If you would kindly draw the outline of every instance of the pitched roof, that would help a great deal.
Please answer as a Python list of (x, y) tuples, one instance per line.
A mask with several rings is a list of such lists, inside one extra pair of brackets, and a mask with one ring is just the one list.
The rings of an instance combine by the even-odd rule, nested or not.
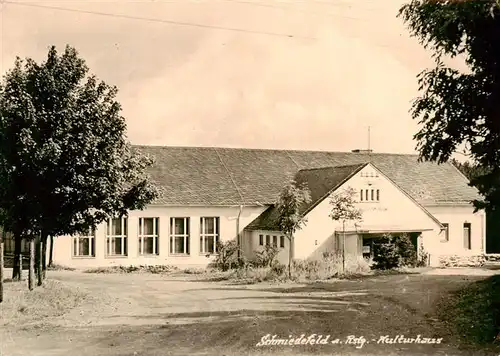
[(335, 167), (329, 167), (310, 169), (305, 169), (301, 170), (296, 174), (294, 179), (297, 184), (306, 184), (310, 192), (311, 200), (308, 204), (301, 207), (302, 213), (305, 213), (309, 211), (313, 208), (338, 187), (366, 165), (368, 163), (364, 164), (351, 165)]
[[(351, 165), (335, 167), (328, 167), (313, 169), (307, 169), (301, 170), (295, 175), (294, 180), (299, 185), (305, 183), (310, 193), (310, 202), (300, 207), (300, 213), (305, 214), (311, 210), (346, 181), (360, 170), (368, 164), (364, 164)], [(277, 221), (279, 214), (278, 209), (272, 206), (249, 224), (245, 229), (250, 230), (278, 230)]]
[(429, 162), (418, 162), (418, 155), (372, 153), (371, 154), (343, 152), (306, 151), (197, 147), (145, 146), (134, 146), (140, 151), (154, 157), (156, 162), (150, 171), (152, 179), (162, 187), (165, 193), (154, 203), (162, 205), (269, 205), (275, 202), (285, 182), (291, 180), (300, 170), (361, 164), (371, 162), (389, 177), (400, 187), (420, 203), (424, 205), (432, 203), (439, 204), (444, 202), (465, 203), (477, 198), (477, 191), (468, 185), (467, 179), (450, 163), (440, 164)]

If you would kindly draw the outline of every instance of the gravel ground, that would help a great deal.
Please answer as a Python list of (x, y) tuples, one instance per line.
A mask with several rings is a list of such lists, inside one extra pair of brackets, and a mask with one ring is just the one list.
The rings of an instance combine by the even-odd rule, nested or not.
[[(458, 348), (451, 337), (432, 316), (434, 304), (447, 292), (484, 276), (436, 275), (429, 272), (417, 275), (394, 275), (325, 283), (303, 284), (261, 284), (245, 286), (228, 285), (221, 282), (186, 281), (179, 277), (145, 274), (121, 274), (101, 275), (64, 271), (50, 271), (49, 278), (62, 282), (69, 287), (77, 287), (89, 293), (93, 297), (62, 316), (47, 318), (43, 321), (9, 328), (1, 333), (2, 356), (61, 355), (121, 355), (264, 355), (268, 354), (305, 355), (309, 354), (348, 355), (472, 355), (493, 354), (483, 350), (466, 350)], [(267, 333), (282, 338), (316, 335), (330, 336), (328, 345), (264, 346), (258, 348), (257, 344)], [(401, 334), (407, 338), (424, 337), (442, 339), (440, 344), (409, 344), (378, 342), (383, 337), (391, 338)], [(358, 344), (348, 343), (349, 336), (357, 337)], [(336, 339), (340, 340), (338, 344), (331, 342)]]

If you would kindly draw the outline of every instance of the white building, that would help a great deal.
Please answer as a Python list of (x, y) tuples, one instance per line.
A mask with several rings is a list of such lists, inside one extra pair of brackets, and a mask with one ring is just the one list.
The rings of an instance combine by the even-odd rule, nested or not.
[(183, 266), (206, 266), (214, 257), (216, 240), (224, 241), (239, 238), (245, 255), (250, 256), (267, 243), (276, 244), (281, 250), (279, 260), (287, 261), (289, 242), (276, 227), (276, 212), (273, 205), (286, 182), (292, 179), (306, 183), (311, 191), (312, 203), (303, 209), (308, 221), (307, 225), (295, 234), (294, 258), (316, 258), (326, 251), (338, 250), (341, 241), (338, 237), (342, 224), (329, 219), (329, 196), (338, 190), (350, 187), (358, 191), (358, 205), (363, 213), (363, 220), (359, 224), (347, 226), (346, 249), (351, 254), (369, 253), (372, 239), (385, 233), (409, 233), (414, 243), (430, 254), (430, 264), (437, 265), (440, 256), (448, 255), (471, 256), (483, 254), (485, 243), (485, 214), (481, 212), (474, 213), (470, 201), (478, 197), (476, 190), (468, 185), (468, 181), (453, 165), (418, 162), (416, 155), (383, 154), (362, 152), (331, 152), (179, 147), (140, 146), (136, 148), (156, 158), (156, 162), (151, 171), (152, 179), (162, 186), (166, 193), (143, 211), (130, 211), (128, 218), (114, 219), (99, 227), (91, 236), (59, 237), (54, 240), (54, 263), (75, 267), (91, 267), (117, 265), (164, 264)]

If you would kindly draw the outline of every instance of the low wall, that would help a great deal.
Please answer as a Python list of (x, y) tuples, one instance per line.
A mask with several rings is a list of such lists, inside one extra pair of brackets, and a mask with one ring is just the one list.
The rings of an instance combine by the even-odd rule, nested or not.
[(500, 262), (500, 254), (486, 254), (485, 256), (485, 260), (488, 262)]
[(442, 256), (439, 256), (439, 266), (444, 268), (449, 267), (479, 267), (483, 266), (486, 261), (485, 256), (483, 255), (459, 256), (461, 255), (446, 255)]
[(458, 255), (445, 255), (439, 256), (439, 260), (438, 263), (439, 267), (480, 267), (486, 264), (500, 264), (500, 254), (484, 254), (482, 255), (472, 255), (468, 256)]

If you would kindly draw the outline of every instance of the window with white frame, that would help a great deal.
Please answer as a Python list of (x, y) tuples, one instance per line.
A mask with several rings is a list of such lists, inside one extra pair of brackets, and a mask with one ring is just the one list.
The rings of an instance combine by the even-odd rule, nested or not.
[(278, 236), (273, 236), (273, 247), (276, 247), (277, 249), (278, 245)]
[(190, 254), (190, 217), (174, 217), (170, 219), (170, 254), (182, 254), (186, 255)]
[(285, 246), (285, 238), (284, 236), (280, 236), (280, 248), (284, 248)]
[(262, 246), (264, 245), (264, 235), (260, 234), (259, 237), (259, 245)]
[(108, 219), (107, 225), (106, 246), (106, 252), (108, 256), (127, 256), (128, 252), (127, 250), (128, 220), (125, 216), (120, 218), (114, 218)]
[(139, 220), (139, 226), (138, 224), (139, 232), (139, 247), (138, 245), (140, 255), (159, 255), (159, 217), (140, 217)]
[(90, 228), (87, 232), (74, 237), (73, 238), (73, 257), (95, 257), (95, 230)]
[(217, 253), (217, 244), (219, 240), (220, 221), (219, 217), (200, 217), (200, 253), (207, 254), (213, 254)]
[(471, 224), (467, 222), (463, 224), (463, 232), (464, 244), (464, 248), (470, 250), (471, 248)]

